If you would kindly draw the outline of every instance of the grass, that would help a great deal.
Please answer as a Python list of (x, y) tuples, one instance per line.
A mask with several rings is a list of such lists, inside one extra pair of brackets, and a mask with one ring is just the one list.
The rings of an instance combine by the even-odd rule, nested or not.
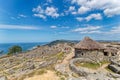
[(45, 73), (46, 73), (48, 72), (44, 69), (38, 69), (40, 70), (36, 70), (32, 72), (29, 74), (27, 75), (30, 77), (34, 76), (35, 75), (41, 75)]
[(61, 72), (57, 71), (55, 71), (55, 73), (59, 78), (60, 76), (60, 80), (67, 80), (65, 79), (69, 76), (66, 74), (62, 74)]
[(80, 76), (78, 74), (74, 73), (72, 73), (72, 75), (73, 77), (78, 78)]
[(79, 67), (79, 66), (88, 68), (95, 69), (99, 68), (101, 66), (97, 63), (90, 63), (84, 62), (86, 63), (75, 63), (75, 65)]
[(49, 61), (51, 58), (57, 58), (58, 60), (62, 60), (64, 57), (64, 52), (58, 52), (60, 53), (50, 55), (46, 57), (45, 56), (43, 60)]
[(48, 72), (44, 69), (38, 69), (40, 70), (35, 70), (28, 74), (25, 74), (20, 77), (17, 79), (14, 80), (23, 80), (27, 77), (33, 77), (35, 75), (41, 75), (45, 73), (46, 73)]
[(57, 71), (55, 72), (57, 76), (61, 76), (63, 74), (58, 71)]
[(65, 78), (64, 77), (60, 77), (60, 80), (65, 80)]
[(65, 53), (61, 52), (57, 54), (57, 58), (61, 60), (62, 58), (63, 60), (64, 55), (64, 54)]
[(91, 63), (85, 62), (79, 63), (81, 62), (76, 62), (75, 65), (79, 67), (79, 66), (88, 68), (93, 69), (97, 69), (103, 65), (106, 64), (110, 63), (106, 61), (103, 61), (99, 63)]
[(107, 64), (111, 63), (107, 61), (102, 61), (101, 63), (100, 61), (101, 65)]

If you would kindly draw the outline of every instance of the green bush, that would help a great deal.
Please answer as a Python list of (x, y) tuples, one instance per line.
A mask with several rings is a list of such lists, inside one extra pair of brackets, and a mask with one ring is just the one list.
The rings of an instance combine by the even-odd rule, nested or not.
[(8, 55), (11, 55), (16, 54), (22, 52), (22, 47), (15, 45), (16, 46), (11, 46), (13, 47), (9, 48), (8, 53)]

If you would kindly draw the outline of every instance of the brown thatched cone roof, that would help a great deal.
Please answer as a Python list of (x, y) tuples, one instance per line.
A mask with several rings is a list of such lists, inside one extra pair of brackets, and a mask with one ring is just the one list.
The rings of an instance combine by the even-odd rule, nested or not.
[(93, 50), (97, 50), (104, 49), (104, 47), (99, 43), (93, 40), (88, 37), (85, 37), (84, 39), (75, 46), (75, 48), (82, 49)]

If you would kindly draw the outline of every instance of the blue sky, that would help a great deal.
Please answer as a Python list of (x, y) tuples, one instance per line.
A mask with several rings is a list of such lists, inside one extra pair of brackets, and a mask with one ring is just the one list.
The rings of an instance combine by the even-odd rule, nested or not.
[(120, 0), (0, 0), (0, 43), (19, 42), (46, 42), (60, 39), (75, 40), (80, 40), (85, 36), (89, 36), (97, 40), (120, 40)]

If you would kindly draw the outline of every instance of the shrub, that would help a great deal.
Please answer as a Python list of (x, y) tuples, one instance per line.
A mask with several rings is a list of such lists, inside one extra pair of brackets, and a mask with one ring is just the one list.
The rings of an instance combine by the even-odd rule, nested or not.
[(16, 46), (11, 46), (13, 47), (9, 48), (8, 53), (8, 55), (11, 55), (22, 52), (22, 48), (20, 46), (14, 45)]

